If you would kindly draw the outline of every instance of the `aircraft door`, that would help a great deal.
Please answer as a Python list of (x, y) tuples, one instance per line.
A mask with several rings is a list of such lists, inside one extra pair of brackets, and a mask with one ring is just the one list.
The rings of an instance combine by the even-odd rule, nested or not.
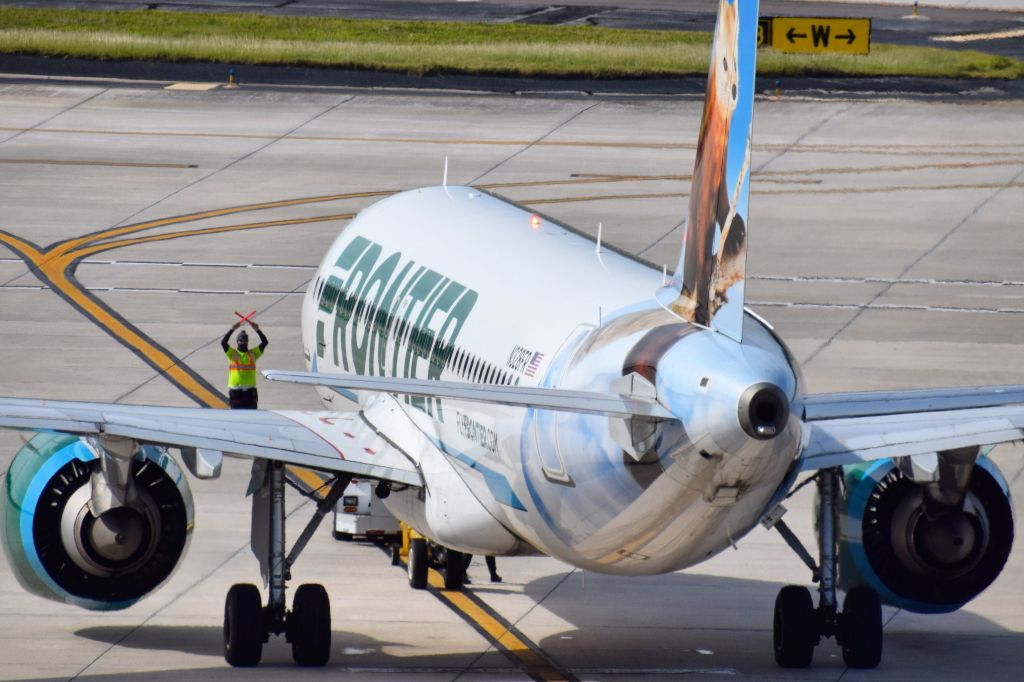
[[(552, 483), (574, 487), (574, 482), (566, 467), (558, 442), (557, 421), (558, 413), (550, 410), (535, 410), (533, 434), (534, 440), (534, 449), (537, 454), (541, 470), (546, 480)], [(555, 354), (555, 359), (541, 385), (547, 387), (556, 385), (573, 359), (584, 338), (596, 327), (591, 324), (581, 324), (572, 333)]]

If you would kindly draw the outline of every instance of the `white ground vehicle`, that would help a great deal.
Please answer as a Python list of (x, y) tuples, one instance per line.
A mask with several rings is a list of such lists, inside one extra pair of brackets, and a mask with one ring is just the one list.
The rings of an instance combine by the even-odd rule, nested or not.
[(354, 537), (366, 537), (374, 539), (397, 536), (400, 532), (399, 522), (375, 496), (373, 482), (354, 478), (345, 490), (341, 499), (335, 508), (333, 536), (338, 540), (350, 540)]

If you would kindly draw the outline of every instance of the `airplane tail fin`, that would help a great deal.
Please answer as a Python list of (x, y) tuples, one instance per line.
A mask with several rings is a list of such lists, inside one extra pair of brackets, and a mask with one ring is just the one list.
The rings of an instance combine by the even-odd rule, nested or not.
[(667, 308), (686, 320), (709, 327), (738, 341), (742, 338), (751, 140), (751, 119), (754, 95), (756, 50), (758, 25), (758, 0), (721, 0), (713, 41), (706, 95), (698, 142), (682, 250), (673, 281), (677, 294)]

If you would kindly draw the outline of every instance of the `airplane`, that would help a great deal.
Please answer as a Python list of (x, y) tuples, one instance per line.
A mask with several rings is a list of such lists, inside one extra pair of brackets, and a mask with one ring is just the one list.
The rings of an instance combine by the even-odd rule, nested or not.
[[(301, 584), (288, 607), (289, 569), (353, 476), (376, 481), (376, 493), (391, 512), (419, 533), (409, 546), (408, 577), (413, 588), (426, 587), (428, 540), (446, 549), (445, 587), (461, 588), (464, 554), (543, 554), (589, 571), (635, 577), (687, 569), (728, 548), (759, 524), (776, 529), (806, 564), (817, 586), (817, 602), (804, 584), (782, 587), (773, 612), (774, 658), (782, 667), (807, 667), (821, 638), (836, 637), (848, 667), (875, 668), (882, 658), (882, 603), (925, 614), (955, 611), (997, 579), (1009, 554), (1014, 527), (1007, 482), (987, 455), (989, 446), (1024, 439), (1024, 386), (807, 395), (797, 362), (769, 323), (743, 306), (758, 4), (756, 0), (720, 0), (688, 213), (678, 267), (669, 273), (545, 216), (473, 186), (437, 186), (401, 192), (362, 210), (328, 250), (302, 301), (302, 340), (307, 372), (266, 371), (266, 379), (312, 385), (325, 403), (325, 411), (223, 410), (0, 398), (0, 426), (37, 432), (17, 454), (6, 476), (1, 529), (4, 551), (21, 585), (37, 595), (95, 610), (124, 609), (159, 587), (183, 559), (195, 516), (184, 468), (199, 480), (218, 477), (225, 456), (251, 459), (252, 544), (268, 594), (252, 584), (233, 585), (225, 599), (224, 656), (232, 666), (257, 665), (270, 634), (286, 636), (298, 665), (322, 666), (330, 659), (330, 601), (321, 585)], [(290, 551), (284, 542), (285, 465), (308, 467), (333, 477), (333, 483)], [(816, 557), (802, 545), (782, 519), (784, 503), (802, 473), (817, 485)]]

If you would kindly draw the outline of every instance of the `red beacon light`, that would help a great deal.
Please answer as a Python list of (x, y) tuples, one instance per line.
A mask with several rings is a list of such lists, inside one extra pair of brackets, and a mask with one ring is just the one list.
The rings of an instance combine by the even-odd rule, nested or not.
[(540, 228), (541, 222), (541, 218), (535, 214), (531, 216), (530, 222), (532, 229), (536, 230)]

